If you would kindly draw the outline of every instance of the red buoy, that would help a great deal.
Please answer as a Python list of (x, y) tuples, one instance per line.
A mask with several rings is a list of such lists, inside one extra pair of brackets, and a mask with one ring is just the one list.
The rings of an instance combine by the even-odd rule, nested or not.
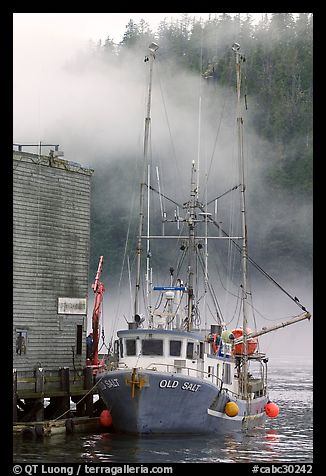
[(273, 418), (277, 417), (279, 413), (279, 407), (275, 403), (268, 401), (265, 406), (265, 412), (268, 417)]
[(102, 411), (99, 418), (100, 422), (101, 425), (105, 427), (110, 427), (112, 424), (112, 417), (110, 411), (106, 409)]
[(265, 437), (268, 441), (277, 442), (280, 440), (280, 437), (276, 429), (271, 429), (267, 431)]

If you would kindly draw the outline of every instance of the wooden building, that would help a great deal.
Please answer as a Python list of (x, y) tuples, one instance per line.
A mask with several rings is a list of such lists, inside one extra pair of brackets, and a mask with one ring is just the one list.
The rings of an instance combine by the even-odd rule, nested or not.
[[(86, 358), (87, 300), (89, 289), (88, 273), (89, 267), (90, 239), (90, 204), (91, 178), (93, 170), (57, 157), (40, 155), (14, 150), (13, 155), (13, 346), (14, 390), (18, 399), (56, 395), (73, 395), (73, 387), (80, 378), (83, 382)], [(82, 394), (83, 390), (79, 389), (76, 393)]]

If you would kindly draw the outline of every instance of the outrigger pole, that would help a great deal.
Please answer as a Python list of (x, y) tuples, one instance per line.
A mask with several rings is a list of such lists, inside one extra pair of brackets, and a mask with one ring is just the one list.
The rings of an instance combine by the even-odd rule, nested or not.
[[(311, 316), (310, 312), (306, 312), (302, 314), (284, 322), (275, 325), (268, 328), (263, 328), (259, 331), (251, 332), (246, 335), (246, 338), (249, 339), (263, 335), (270, 332), (287, 326), (306, 319), (310, 320)], [(243, 342), (243, 336), (233, 340), (234, 345), (235, 344), (239, 344)]]

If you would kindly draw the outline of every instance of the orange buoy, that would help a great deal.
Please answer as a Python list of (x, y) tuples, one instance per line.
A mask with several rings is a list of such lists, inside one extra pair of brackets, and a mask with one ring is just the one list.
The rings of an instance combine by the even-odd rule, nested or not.
[(106, 409), (102, 411), (99, 418), (100, 420), (100, 424), (105, 427), (110, 427), (112, 424), (112, 417), (110, 411)]
[[(247, 354), (249, 355), (254, 353), (257, 347), (258, 341), (256, 337), (251, 338), (247, 339)], [(241, 343), (234, 345), (233, 351), (235, 355), (243, 354), (243, 343)], [(243, 329), (241, 328), (237, 328), (231, 331), (235, 339), (240, 338), (243, 334)], [(251, 333), (251, 328), (246, 328), (247, 334)]]
[(279, 409), (278, 405), (270, 401), (268, 401), (265, 406), (265, 412), (268, 417), (273, 418), (277, 417), (279, 413)]
[(233, 417), (237, 415), (238, 415), (239, 411), (239, 407), (238, 406), (235, 402), (231, 401), (229, 401), (225, 406), (224, 411), (229, 417)]

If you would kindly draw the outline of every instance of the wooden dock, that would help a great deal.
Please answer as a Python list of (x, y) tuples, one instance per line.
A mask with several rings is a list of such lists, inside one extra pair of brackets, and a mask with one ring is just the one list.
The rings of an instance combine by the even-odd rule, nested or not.
[(37, 421), (25, 423), (15, 423), (13, 426), (13, 435), (20, 436), (27, 438), (47, 437), (53, 435), (79, 433), (93, 433), (101, 431), (108, 431), (108, 428), (103, 427), (100, 423), (100, 417), (75, 417), (59, 420)]
[(71, 409), (71, 402), (76, 403), (76, 409), (75, 413), (76, 417), (93, 417), (101, 411), (103, 403), (99, 401), (94, 405), (93, 398), (97, 391), (94, 382), (94, 377), (92, 368), (86, 366), (82, 371), (76, 372), (72, 369), (65, 367), (55, 372), (37, 368), (33, 371), (18, 371), (14, 369), (13, 374), (13, 424), (31, 422), (42, 422), (46, 420), (51, 420), (69, 418), (74, 415)]

